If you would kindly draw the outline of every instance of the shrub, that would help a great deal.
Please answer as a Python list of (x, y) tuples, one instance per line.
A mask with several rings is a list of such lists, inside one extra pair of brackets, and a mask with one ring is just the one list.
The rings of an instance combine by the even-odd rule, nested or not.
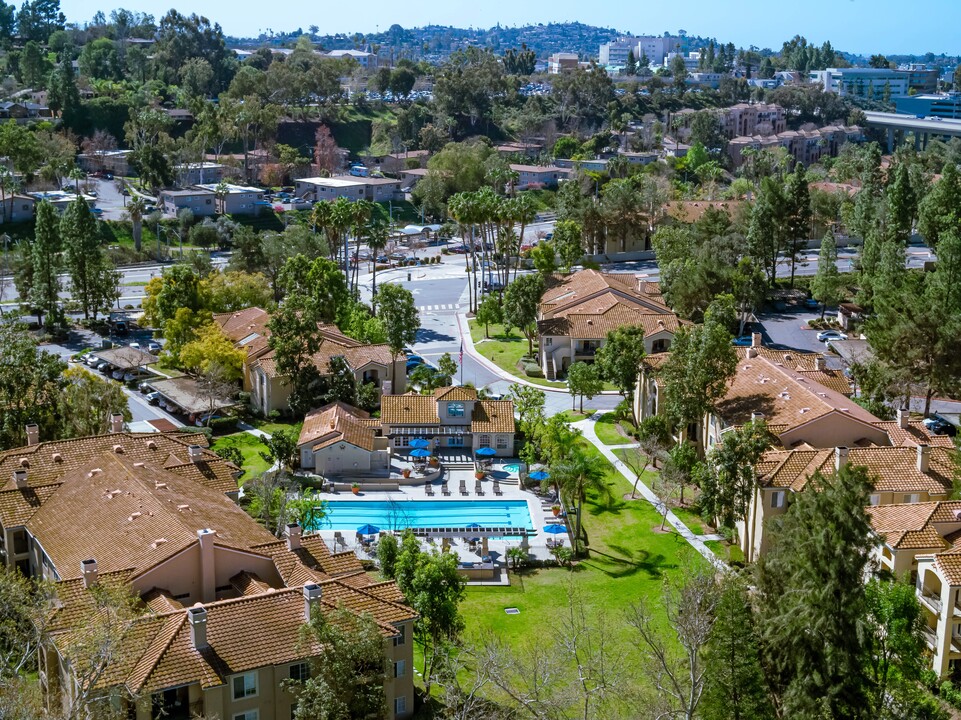
[(449, 252), (448, 248), (444, 247), (440, 251), (442, 255), (447, 255), (450, 253)]
[(543, 378), (544, 374), (541, 368), (538, 364), (534, 363), (524, 363), (523, 368), (525, 373), (528, 377)]

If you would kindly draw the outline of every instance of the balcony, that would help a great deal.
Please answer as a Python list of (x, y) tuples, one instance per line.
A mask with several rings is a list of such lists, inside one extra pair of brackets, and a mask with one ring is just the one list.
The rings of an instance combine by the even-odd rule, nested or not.
[(941, 601), (939, 597), (926, 590), (921, 590), (919, 593), (919, 598), (923, 604), (927, 605), (935, 614), (940, 615), (941, 611)]
[(925, 625), (922, 629), (922, 634), (928, 647), (932, 650), (936, 652), (938, 646), (936, 633), (932, 629)]

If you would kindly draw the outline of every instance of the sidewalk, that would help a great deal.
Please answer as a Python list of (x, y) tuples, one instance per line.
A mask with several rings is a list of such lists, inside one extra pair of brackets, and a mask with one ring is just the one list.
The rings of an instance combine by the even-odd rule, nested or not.
[[(595, 423), (599, 413), (591, 417), (570, 425), (581, 430), (585, 438), (593, 444), (601, 453), (621, 474), (632, 486), (634, 482), (634, 475), (627, 467), (613, 452), (610, 447), (603, 444), (595, 433)], [(672, 511), (668, 510), (666, 520), (690, 545), (717, 569), (723, 572), (728, 570), (728, 566), (709, 549), (704, 543), (704, 538), (714, 539), (708, 536), (699, 536), (693, 533)], [(652, 490), (640, 481), (636, 484), (640, 495), (652, 505), (659, 514), (664, 515), (664, 505)]]

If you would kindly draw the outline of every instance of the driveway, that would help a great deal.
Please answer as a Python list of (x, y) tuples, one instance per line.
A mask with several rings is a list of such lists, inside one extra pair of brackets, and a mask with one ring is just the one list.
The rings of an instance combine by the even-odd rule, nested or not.
[(757, 321), (754, 328), (760, 328), (766, 345), (777, 348), (792, 349), (820, 353), (825, 353), (827, 348), (824, 343), (817, 340), (816, 336), (818, 331), (810, 328), (807, 323), (808, 319), (820, 318), (820, 312), (788, 306), (785, 311), (765, 313), (757, 315)]
[(125, 203), (126, 198), (118, 191), (115, 180), (111, 180), (95, 179), (97, 194), (97, 201), (96, 206), (103, 211), (101, 218), (105, 220), (121, 220), (123, 216)]

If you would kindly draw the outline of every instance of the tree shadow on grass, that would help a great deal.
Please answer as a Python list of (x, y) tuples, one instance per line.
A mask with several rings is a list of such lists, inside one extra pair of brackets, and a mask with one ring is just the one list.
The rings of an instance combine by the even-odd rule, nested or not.
[(630, 577), (641, 572), (646, 573), (650, 578), (655, 579), (661, 577), (664, 571), (677, 568), (677, 563), (669, 562), (667, 557), (661, 553), (653, 554), (645, 550), (634, 550), (619, 546), (609, 546), (614, 550), (622, 555), (615, 555), (594, 549), (590, 550), (590, 559), (581, 561), (581, 564), (592, 567), (612, 578), (619, 578)]

